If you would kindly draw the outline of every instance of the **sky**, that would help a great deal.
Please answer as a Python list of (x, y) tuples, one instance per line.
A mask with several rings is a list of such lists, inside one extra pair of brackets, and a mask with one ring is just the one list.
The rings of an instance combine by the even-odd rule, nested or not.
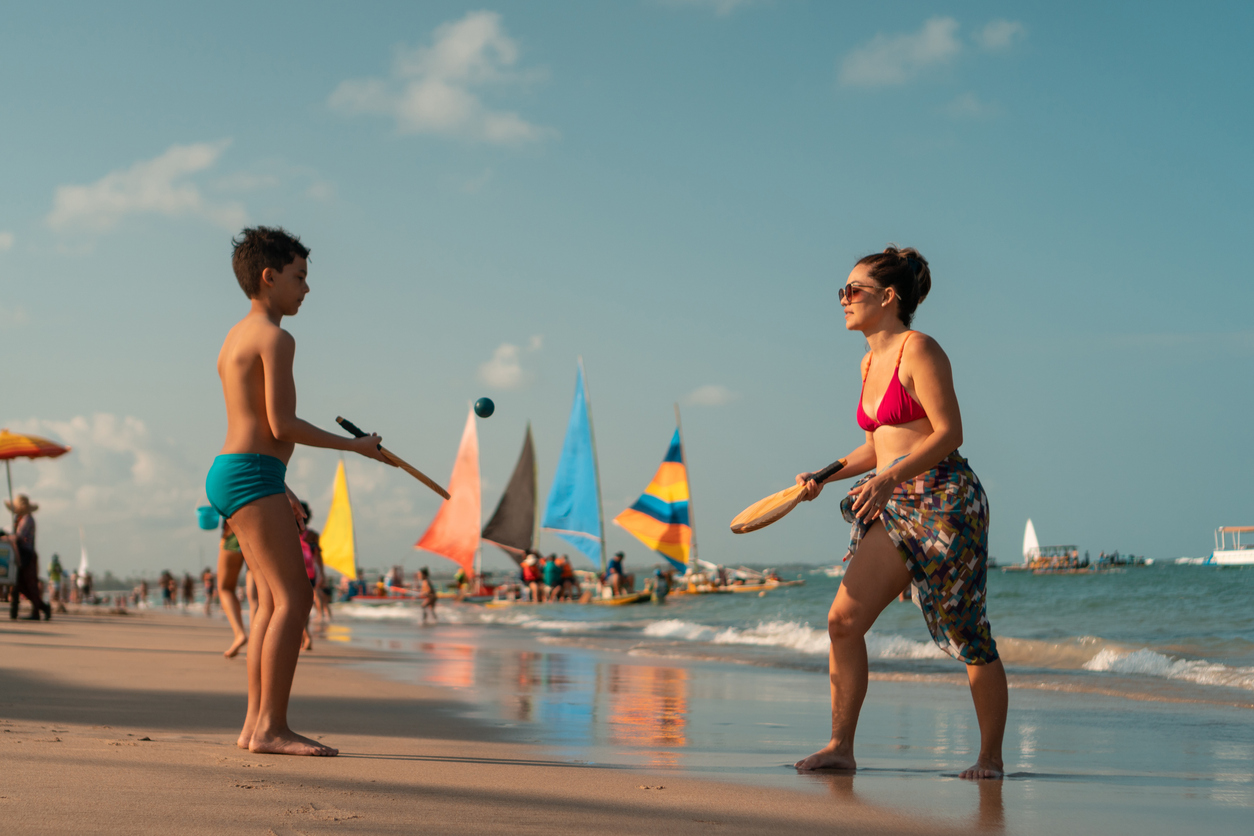
[[(229, 269), (231, 237), (247, 224), (284, 225), (311, 247), (309, 299), (286, 327), (295, 336), (299, 415), (329, 429), (342, 413), (437, 480), (447, 480), (470, 401), (490, 395), (497, 414), (479, 422), (485, 520), (512, 470), (528, 421), (535, 432), (541, 496), (547, 496), (573, 394), (577, 357), (585, 360), (608, 521), (644, 490), (666, 449), (681, 405), (700, 557), (723, 564), (836, 563), (849, 542), (833, 489), (771, 528), (736, 537), (727, 524), (743, 507), (855, 448), (861, 334), (845, 332), (836, 293), (857, 258), (892, 243), (917, 247), (930, 262), (934, 287), (915, 320), (952, 358), (968, 457), (991, 497), (991, 554), (1016, 561), (1029, 516), (1043, 542), (1169, 558), (1209, 553), (1216, 525), (1252, 524), (1249, 368), (1254, 357), (1249, 270), (1254, 9), (1245, 3), (842, 3), (801, 0), (574, 0), (543, 3), (55, 3), (10, 5), (0, 36), (0, 336), (4, 349), (0, 426), (47, 435), (75, 448), (60, 460), (13, 463), (13, 485), (40, 503), (40, 555), (77, 556), (81, 530), (95, 569), (119, 574), (200, 569), (216, 551), (216, 535), (195, 528), (205, 474), (226, 433), (215, 358), (223, 336), (249, 305)], [(346, 461), (363, 566), (453, 567), (413, 548), (440, 500), (401, 472), (355, 457)], [(299, 448), (288, 481), (324, 517), (338, 453)], [(639, 567), (656, 558), (624, 531), (607, 525), (608, 545)], [(485, 567), (506, 568), (509, 559), (487, 546)], [(547, 534), (542, 549), (570, 551)]]

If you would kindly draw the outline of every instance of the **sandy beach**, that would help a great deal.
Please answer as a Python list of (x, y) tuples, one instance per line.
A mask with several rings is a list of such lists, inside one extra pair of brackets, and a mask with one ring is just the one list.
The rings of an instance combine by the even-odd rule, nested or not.
[(32, 833), (275, 833), (643, 833), (931, 833), (970, 830), (972, 823), (1000, 829), (1000, 786), (989, 783), (965, 828), (910, 817), (858, 799), (849, 776), (828, 779), (830, 792), (793, 791), (703, 780), (664, 770), (619, 768), (563, 760), (544, 747), (502, 740), (500, 729), (462, 717), (464, 707), (442, 689), (389, 681), (360, 670), (367, 651), (326, 641), (301, 659), (292, 702), (293, 726), (342, 750), (338, 759), (318, 759), (252, 755), (234, 746), (245, 695), (244, 660), (223, 660), (224, 625), (216, 620), (146, 612), (124, 616), (85, 614), (62, 616), (48, 625), (12, 622), (0, 630), (0, 744), (5, 765), (0, 810), (10, 823)]

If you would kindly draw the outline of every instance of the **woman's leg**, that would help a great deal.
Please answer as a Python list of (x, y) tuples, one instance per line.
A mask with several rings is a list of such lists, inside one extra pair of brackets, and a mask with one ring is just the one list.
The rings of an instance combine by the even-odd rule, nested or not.
[(224, 652), (224, 657), (231, 658), (236, 656), (239, 650), (248, 640), (248, 635), (243, 626), (241, 607), (237, 593), (238, 579), (243, 562), (242, 552), (229, 551), (220, 546), (218, 561), (219, 586), (218, 593), (222, 609), (234, 634), (233, 644)]
[(904, 560), (880, 523), (876, 521), (863, 538), (844, 576), (829, 614), (828, 629), (831, 645), (829, 657), (832, 716), (832, 737), (824, 748), (795, 764), (797, 769), (855, 769), (853, 749), (857, 721), (866, 691), (868, 675), (865, 636), (881, 612), (898, 594), (909, 579), (909, 573)]
[(1002, 745), (1008, 710), (1008, 693), (1006, 676), (1002, 662), (998, 659), (988, 664), (967, 666), (968, 677), (981, 735), (980, 753), (976, 764), (961, 773), (959, 777), (971, 779), (1003, 778), (1004, 772)]
[(299, 655), (301, 633), (312, 604), (312, 590), (304, 570), (297, 530), (286, 495), (276, 494), (253, 501), (236, 511), (229, 521), (249, 559), (250, 576), (255, 574), (258, 597), (258, 611), (253, 621), (249, 645), (250, 704), (254, 690), (259, 697), (249, 747), (252, 752), (309, 755), (335, 755), (336, 750), (294, 733), (288, 726), (287, 711), (294, 674)]

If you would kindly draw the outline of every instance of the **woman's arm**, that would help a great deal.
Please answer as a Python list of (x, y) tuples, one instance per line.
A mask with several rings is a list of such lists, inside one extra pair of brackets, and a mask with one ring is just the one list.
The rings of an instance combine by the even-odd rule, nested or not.
[(873, 444), (868, 433), (866, 442), (844, 457), (845, 465), (838, 471), (821, 484), (814, 482), (815, 471), (796, 475), (796, 485), (807, 484), (807, 488), (802, 495), (802, 501), (811, 501), (821, 493), (823, 485), (841, 479), (857, 476), (875, 468), (876, 462), (876, 457)]

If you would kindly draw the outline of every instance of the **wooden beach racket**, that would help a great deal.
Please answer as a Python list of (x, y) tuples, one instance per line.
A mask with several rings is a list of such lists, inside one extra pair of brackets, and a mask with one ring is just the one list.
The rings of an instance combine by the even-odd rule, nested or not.
[[(381, 445), (377, 448), (387, 459), (417, 479), (445, 499), (450, 499), (450, 495), (444, 488), (411, 465), (392, 453)], [(336, 421), (348, 432), (358, 438), (365, 437), (367, 434), (350, 421), (341, 417), (337, 416)]]
[[(780, 491), (751, 505), (733, 519), (730, 526), (733, 533), (740, 534), (758, 530), (777, 521), (789, 513), (798, 503), (805, 488), (804, 483)], [(837, 461), (812, 476), (815, 482), (821, 484), (844, 467), (844, 461)]]

